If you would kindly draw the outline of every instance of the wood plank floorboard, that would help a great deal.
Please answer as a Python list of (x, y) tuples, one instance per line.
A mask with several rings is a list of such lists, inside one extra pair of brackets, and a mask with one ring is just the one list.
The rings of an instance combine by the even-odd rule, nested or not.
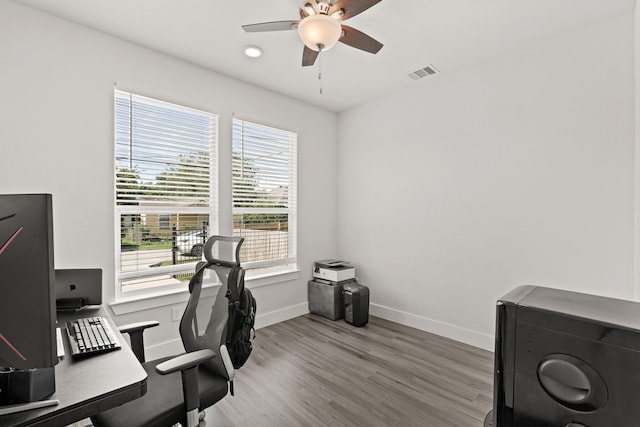
[(370, 316), (368, 324), (360, 329), (341, 320), (335, 321), (309, 314), (258, 330), (250, 359), (238, 372), (235, 382), (235, 396), (228, 396), (207, 411), (206, 423), (207, 427), (265, 427), (368, 426), (479, 427), (492, 405), (493, 369), (493, 353), (376, 317)]

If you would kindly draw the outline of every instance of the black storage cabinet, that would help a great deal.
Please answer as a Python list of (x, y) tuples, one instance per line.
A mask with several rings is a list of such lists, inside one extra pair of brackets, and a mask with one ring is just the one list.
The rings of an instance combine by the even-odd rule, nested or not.
[(369, 299), (370, 295), (369, 288), (363, 285), (355, 283), (349, 283), (344, 285), (343, 291), (344, 297), (344, 313), (345, 321), (355, 326), (362, 326), (368, 323), (369, 305)]
[(316, 280), (312, 280), (308, 282), (308, 303), (310, 313), (317, 314), (332, 320), (340, 319), (344, 317), (344, 305), (343, 288), (344, 282), (326, 282), (321, 279)]

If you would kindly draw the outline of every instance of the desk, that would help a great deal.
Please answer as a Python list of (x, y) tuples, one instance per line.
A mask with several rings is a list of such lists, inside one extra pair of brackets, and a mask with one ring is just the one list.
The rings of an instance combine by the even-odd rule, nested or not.
[(80, 359), (72, 359), (68, 338), (63, 329), (63, 339), (65, 347), (65, 355), (55, 367), (56, 392), (46, 399), (56, 399), (61, 402), (57, 405), (0, 416), (0, 426), (65, 426), (140, 397), (146, 393), (147, 375), (121, 335), (117, 332), (117, 328), (104, 308), (100, 307), (73, 312), (58, 313), (58, 327), (63, 328), (66, 321), (81, 317), (102, 316), (108, 319), (122, 346), (121, 349)]

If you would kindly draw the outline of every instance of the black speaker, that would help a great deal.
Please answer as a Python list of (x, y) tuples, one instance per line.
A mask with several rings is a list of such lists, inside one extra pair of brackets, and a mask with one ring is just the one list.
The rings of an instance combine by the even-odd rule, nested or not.
[(628, 427), (640, 425), (640, 313), (640, 303), (541, 287), (526, 286), (515, 289), (496, 302), (496, 335), (493, 414), (488, 417), (484, 424), (499, 427), (603, 427), (607, 426)]

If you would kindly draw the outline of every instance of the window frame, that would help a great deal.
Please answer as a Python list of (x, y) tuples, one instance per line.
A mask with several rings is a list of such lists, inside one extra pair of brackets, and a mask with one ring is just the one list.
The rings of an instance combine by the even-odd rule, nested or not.
[[(114, 89), (114, 149), (113, 186), (115, 261), (115, 302), (160, 296), (184, 291), (186, 287), (184, 282), (153, 285), (145, 288), (123, 291), (123, 280), (159, 276), (169, 274), (184, 274), (193, 273), (198, 260), (174, 265), (154, 267), (153, 271), (138, 271), (134, 273), (126, 273), (122, 271), (121, 256), (123, 252), (121, 245), (122, 241), (121, 218), (125, 215), (157, 215), (159, 229), (160, 217), (168, 215), (170, 219), (175, 215), (191, 215), (199, 218), (208, 216), (208, 236), (218, 232), (219, 209), (218, 194), (218, 164), (219, 116), (214, 113), (125, 91)], [(160, 206), (142, 206), (118, 204), (118, 182), (120, 170), (118, 164), (118, 126), (122, 124), (118, 117), (118, 98), (128, 98), (131, 103), (135, 102), (148, 103), (158, 106), (176, 110), (182, 113), (208, 116), (208, 146), (206, 150), (208, 155), (208, 179), (206, 183), (208, 206), (179, 206), (170, 202)], [(129, 113), (128, 124), (132, 128), (132, 114)], [(129, 135), (130, 139), (135, 131), (131, 130)], [(130, 154), (128, 160), (135, 157)], [(156, 145), (155, 149), (160, 150)]]
[[(232, 228), (234, 235), (240, 235), (235, 226), (235, 219), (237, 215), (254, 214), (262, 214), (287, 215), (287, 256), (272, 259), (256, 261), (248, 261), (242, 260), (242, 264), (246, 271), (247, 280), (253, 280), (257, 283), (270, 283), (269, 277), (279, 276), (286, 277), (288, 273), (298, 272), (298, 251), (297, 236), (298, 223), (297, 200), (297, 169), (298, 159), (297, 155), (298, 137), (297, 133), (292, 131), (234, 117), (232, 119), (232, 153), (231, 212), (233, 220)], [(238, 152), (237, 147), (245, 137), (239, 135), (239, 127), (244, 130), (240, 132), (243, 136), (245, 125), (266, 133), (266, 138), (273, 138), (278, 139), (275, 144), (280, 150), (286, 145), (288, 165), (287, 184), (287, 207), (262, 207), (258, 208), (246, 207), (236, 207), (237, 162), (242, 165), (245, 160), (242, 155), (239, 160), (235, 158)], [(275, 135), (285, 135), (282, 139), (275, 138)], [(245, 237), (245, 246), (247, 237)]]

